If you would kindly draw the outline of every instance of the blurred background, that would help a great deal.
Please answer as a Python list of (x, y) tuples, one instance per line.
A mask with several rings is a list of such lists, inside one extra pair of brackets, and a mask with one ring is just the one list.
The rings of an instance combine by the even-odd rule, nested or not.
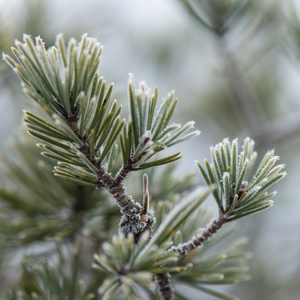
[[(0, 51), (9, 53), (15, 39), (22, 39), (23, 33), (42, 37), (48, 47), (54, 45), (56, 33), (64, 33), (66, 41), (70, 36), (80, 40), (81, 35), (86, 32), (104, 45), (100, 73), (109, 82), (115, 82), (114, 97), (126, 104), (128, 73), (134, 73), (136, 82), (145, 81), (153, 89), (158, 86), (160, 97), (164, 97), (173, 89), (178, 100), (177, 118), (183, 121), (194, 120), (202, 135), (180, 147), (184, 156), (179, 165), (179, 172), (197, 171), (194, 161), (209, 158), (209, 146), (221, 141), (225, 137), (242, 139), (248, 136), (256, 140), (256, 148), (261, 156), (268, 149), (276, 148), (276, 153), (287, 166), (288, 177), (278, 185), (274, 208), (266, 212), (241, 221), (238, 235), (247, 235), (250, 239), (247, 248), (255, 254), (250, 264), (252, 280), (232, 286), (227, 291), (245, 300), (280, 300), (284, 299), (297, 300), (300, 294), (300, 212), (300, 203), (298, 188), (300, 177), (300, 12), (299, 1), (255, 0), (192, 0), (188, 1), (174, 0), (113, 0), (109, 1), (47, 0), (0, 0)], [(10, 140), (19, 135), (22, 124), (22, 109), (31, 107), (31, 102), (22, 92), (18, 78), (2, 60), (0, 66), (0, 152), (7, 152)], [(214, 299), (204, 294), (203, 299)]]

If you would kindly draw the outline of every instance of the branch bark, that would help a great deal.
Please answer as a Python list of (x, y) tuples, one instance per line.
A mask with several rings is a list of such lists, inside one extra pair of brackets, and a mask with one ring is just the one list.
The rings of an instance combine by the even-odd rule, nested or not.
[(106, 188), (111, 195), (115, 198), (122, 214), (122, 217), (119, 225), (119, 229), (126, 238), (131, 233), (134, 235), (136, 244), (143, 232), (148, 230), (152, 233), (151, 229), (153, 222), (153, 216), (150, 214), (144, 215), (143, 208), (139, 203), (135, 202), (131, 196), (127, 194), (124, 184), (122, 182), (132, 169), (132, 163), (130, 160), (127, 166), (123, 166), (114, 179), (109, 173), (108, 174), (101, 165), (101, 161), (97, 160), (91, 153), (87, 143), (87, 138), (84, 136), (80, 136), (77, 125), (78, 121), (75, 112), (72, 112), (72, 116), (68, 116), (66, 112), (65, 112), (64, 116), (69, 126), (82, 142), (84, 144), (78, 149), (97, 169), (97, 173), (96, 171), (97, 178), (95, 182), (97, 186)]
[(181, 256), (189, 254), (190, 252), (203, 245), (204, 242), (210, 239), (210, 237), (218, 231), (224, 224), (228, 222), (226, 218), (225, 218), (222, 213), (219, 217), (219, 219), (214, 221), (210, 227), (208, 228), (202, 233), (195, 237), (190, 241), (181, 245), (177, 246), (174, 246), (169, 249), (168, 252), (177, 252)]
[(162, 274), (158, 274), (155, 276), (156, 282), (158, 286), (160, 295), (163, 300), (173, 300), (174, 298), (174, 290), (171, 285), (171, 277), (169, 273), (164, 273)]

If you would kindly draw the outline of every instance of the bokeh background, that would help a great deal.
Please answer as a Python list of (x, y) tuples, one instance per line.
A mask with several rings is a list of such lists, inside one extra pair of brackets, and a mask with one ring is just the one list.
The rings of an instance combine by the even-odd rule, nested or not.
[[(227, 291), (245, 300), (280, 300), (284, 299), (297, 300), (300, 296), (300, 199), (299, 195), (300, 165), (300, 12), (298, 1), (256, 0), (192, 0), (188, 2), (179, 0), (96, 0), (50, 0), (0, 0), (0, 51), (9, 53), (15, 39), (21, 39), (24, 33), (42, 37), (48, 46), (54, 45), (56, 33), (64, 33), (66, 40), (72, 36), (78, 40), (86, 32), (100, 41), (104, 46), (100, 72), (108, 82), (115, 82), (114, 96), (126, 104), (128, 73), (133, 73), (137, 83), (144, 79), (153, 90), (156, 85), (162, 98), (173, 89), (179, 100), (176, 117), (183, 121), (194, 120), (202, 133), (199, 137), (186, 143), (182, 151), (184, 156), (179, 165), (179, 172), (197, 171), (194, 162), (209, 157), (209, 146), (221, 141), (224, 137), (244, 139), (247, 135), (256, 140), (256, 147), (261, 155), (267, 149), (274, 148), (281, 157), (281, 163), (285, 163), (288, 177), (278, 185), (274, 208), (266, 212), (241, 221), (238, 235), (247, 235), (250, 239), (247, 248), (255, 254), (250, 263), (252, 280), (232, 286)], [(0, 66), (0, 152), (8, 152), (8, 145), (13, 138), (19, 135), (22, 124), (22, 109), (31, 107), (31, 103), (22, 92), (17, 77), (2, 60)], [(204, 294), (203, 299), (213, 299)]]

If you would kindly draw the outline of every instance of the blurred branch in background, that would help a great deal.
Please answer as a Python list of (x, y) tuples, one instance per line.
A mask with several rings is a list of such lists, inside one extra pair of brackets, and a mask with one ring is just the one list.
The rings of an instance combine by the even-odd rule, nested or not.
[[(232, 124), (239, 128), (235, 134), (240, 134), (245, 131), (255, 139), (258, 148), (282, 144), (283, 149), (288, 152), (282, 154), (292, 156), (291, 160), (298, 161), (295, 153), (289, 151), (294, 143), (299, 146), (300, 122), (300, 114), (299, 99), (292, 103), (291, 92), (286, 89), (299, 86), (299, 74), (296, 79), (291, 76), (291, 72), (287, 72), (287, 66), (291, 65), (299, 71), (300, 45), (300, 22), (299, 3), (291, 1), (259, 1), (253, 0), (237, 1), (233, 0), (223, 1), (217, 0), (207, 1), (179, 0), (185, 9), (198, 25), (214, 38), (216, 50), (222, 65), (221, 69), (223, 78), (229, 93), (210, 93), (207, 100), (222, 105), (227, 100), (232, 111), (225, 107), (223, 115), (227, 115), (227, 123)], [(290, 271), (291, 259), (275, 267), (271, 265), (273, 260), (282, 260), (286, 256), (295, 258), (290, 247), (294, 247), (299, 250), (299, 238), (295, 239), (291, 238), (290, 228), (282, 228), (280, 232), (287, 235), (286, 242), (288, 246), (284, 247), (277, 237), (273, 236), (276, 242), (272, 243), (272, 238), (263, 241), (260, 250), (271, 245), (285, 249), (283, 253), (277, 252), (270, 256), (252, 262), (251, 271), (253, 278), (250, 285), (244, 284), (239, 285), (233, 293), (239, 295), (243, 299), (299, 299), (299, 280), (296, 279), (299, 273), (299, 264), (294, 265), (294, 269)], [(252, 235), (252, 250), (258, 249), (259, 237), (266, 233), (261, 231), (269, 221), (261, 219), (256, 219), (256, 228), (247, 229), (247, 234)], [(293, 201), (295, 189), (289, 188), (284, 202), (278, 206), (278, 213), (280, 217), (284, 207), (298, 204)], [(225, 117), (216, 109), (211, 109), (214, 115), (214, 120), (220, 120)], [(284, 227), (284, 221), (278, 221), (275, 216), (270, 222), (279, 223)], [(230, 132), (228, 124), (223, 120), (222, 124)], [(293, 226), (299, 226), (297, 220), (292, 219)], [(214, 81), (215, 89), (223, 90)], [(219, 103), (212, 99), (220, 97)], [(299, 179), (299, 171), (294, 176)], [(295, 92), (299, 94), (299, 89)]]
[[(243, 119), (249, 133), (256, 141), (257, 147), (263, 147), (270, 144), (287, 138), (300, 132), (300, 124), (298, 118), (288, 118), (284, 121), (281, 119), (269, 122), (263, 103), (268, 100), (260, 98), (259, 88), (253, 81), (249, 74), (250, 68), (259, 63), (269, 51), (278, 50), (284, 35), (283, 19), (284, 17), (282, 13), (283, 5), (277, 1), (265, 1), (263, 2), (254, 0), (236, 1), (235, 0), (227, 1), (214, 0), (212, 1), (199, 1), (181, 0), (181, 2), (192, 17), (202, 26), (214, 35), (216, 42), (216, 47), (223, 62), (224, 79), (226, 82), (231, 95), (232, 106), (234, 109), (236, 118)], [(299, 17), (293, 12), (293, 20), (290, 24), (294, 30), (294, 34), (300, 28)]]

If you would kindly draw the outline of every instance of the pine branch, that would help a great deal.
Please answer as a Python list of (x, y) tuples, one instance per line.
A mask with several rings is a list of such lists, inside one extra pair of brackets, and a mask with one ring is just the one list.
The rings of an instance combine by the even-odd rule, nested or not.
[(199, 168), (205, 181), (208, 185), (213, 183), (218, 185), (217, 192), (213, 194), (220, 211), (228, 221), (231, 221), (263, 210), (272, 206), (273, 202), (270, 198), (276, 194), (276, 192), (268, 193), (268, 188), (286, 176), (286, 172), (281, 172), (285, 165), (274, 166), (280, 157), (274, 155), (274, 151), (268, 151), (265, 155), (253, 177), (250, 182), (246, 181), (248, 175), (253, 167), (257, 154), (254, 150), (254, 141), (249, 138), (244, 139), (243, 151), (238, 155), (238, 139), (234, 140), (230, 145), (229, 139), (224, 139), (222, 143), (217, 144), (216, 146), (211, 148), (212, 162), (210, 165), (206, 160), (206, 167), (207, 171), (198, 163)]
[(177, 252), (181, 256), (189, 254), (192, 251), (202, 246), (204, 242), (209, 240), (211, 236), (217, 232), (219, 230), (220, 230), (223, 225), (229, 221), (221, 214), (218, 220), (215, 220), (209, 228), (208, 228), (202, 233), (195, 237), (190, 241), (186, 243), (177, 246), (173, 246), (168, 250), (168, 254), (170, 252)]
[(142, 207), (139, 203), (135, 202), (131, 196), (127, 195), (126, 190), (124, 185), (119, 182), (118, 175), (115, 180), (110, 174), (106, 172), (104, 168), (99, 164), (99, 160), (94, 156), (92, 154), (89, 147), (87, 145), (87, 140), (85, 136), (80, 136), (78, 128), (78, 120), (73, 116), (69, 117), (65, 117), (70, 127), (76, 135), (81, 142), (82, 145), (77, 154), (81, 156), (85, 161), (88, 160), (86, 164), (89, 164), (93, 170), (96, 174), (96, 178), (93, 183), (100, 187), (104, 187), (113, 195), (116, 200), (121, 212), (123, 216), (120, 225), (120, 229), (123, 234), (127, 237), (129, 233), (133, 233), (135, 236), (135, 241), (137, 242), (141, 234), (147, 229), (151, 228), (151, 224), (153, 223), (153, 216), (149, 215), (147, 218), (147, 222), (144, 222), (145, 218), (143, 218), (141, 222), (142, 212)]
[[(142, 206), (126, 193), (125, 187), (122, 183), (129, 172), (169, 163), (181, 158), (178, 152), (162, 159), (150, 160), (155, 154), (167, 148), (198, 135), (199, 131), (186, 134), (189, 129), (193, 128), (194, 122), (189, 122), (182, 127), (177, 124), (169, 125), (172, 116), (178, 99), (172, 100), (174, 93), (169, 93), (155, 116), (155, 111), (158, 94), (158, 90), (151, 98), (150, 89), (142, 82), (139, 91), (135, 91), (134, 87), (133, 76), (130, 75), (129, 85), (130, 119), (128, 123), (120, 118), (121, 106), (117, 107), (117, 102), (111, 100), (112, 84), (105, 93), (106, 82), (97, 74), (102, 48), (95, 40), (84, 35), (79, 45), (72, 39), (66, 47), (62, 35), (57, 36), (56, 46), (47, 51), (40, 37), (36, 39), (35, 45), (29, 36), (24, 35), (24, 44), (16, 40), (16, 48), (12, 48), (15, 60), (7, 55), (3, 56), (9, 65), (16, 71), (23, 83), (24, 92), (36, 101), (48, 114), (50, 120), (45, 120), (27, 111), (25, 121), (30, 134), (47, 143), (38, 145), (47, 151), (43, 155), (58, 160), (58, 165), (53, 169), (56, 175), (82, 185), (106, 188), (115, 198), (123, 216), (120, 225), (120, 229), (126, 237), (130, 233), (134, 233), (136, 242), (143, 232), (150, 229), (154, 221), (153, 215), (148, 211), (144, 216)], [(113, 166), (113, 153), (119, 149), (118, 144), (119, 138), (123, 157), (123, 164), (115, 178), (108, 172)], [(107, 170), (103, 167), (106, 161)]]
[(125, 125), (120, 136), (123, 161), (123, 166), (116, 178), (117, 182), (122, 181), (127, 175), (131, 171), (144, 169), (169, 163), (180, 159), (179, 152), (160, 159), (155, 159), (155, 154), (164, 150), (172, 146), (187, 140), (200, 134), (201, 133), (197, 130), (187, 134), (185, 133), (194, 127), (194, 121), (188, 122), (183, 126), (176, 124), (169, 124), (175, 109), (177, 103), (177, 99), (173, 100), (174, 93), (169, 93), (162, 103), (162, 104), (155, 116), (155, 112), (158, 95), (158, 91), (156, 87), (155, 92), (151, 97), (151, 91), (144, 82), (141, 82), (139, 90), (135, 90), (134, 81), (134, 77), (130, 73), (129, 84), (130, 118), (126, 127)]
[[(174, 252), (179, 254), (180, 256), (184, 256), (190, 253), (194, 250), (203, 245), (204, 242), (209, 240), (211, 236), (217, 232), (227, 221), (222, 215), (220, 218), (212, 223), (212, 225), (202, 233), (194, 238), (190, 241), (186, 243), (176, 246), (172, 246), (166, 253), (170, 253)], [(156, 275), (156, 281), (159, 287), (159, 291), (162, 299), (169, 300), (174, 299), (174, 291), (171, 285), (171, 276), (167, 273)]]
[[(121, 184), (118, 175), (115, 180), (109, 173), (108, 174), (105, 170), (100, 164), (99, 166), (98, 160), (93, 157), (92, 156), (88, 147), (83, 146), (81, 152), (84, 156), (91, 164), (97, 176), (94, 182), (98, 187), (104, 187), (113, 195), (116, 200), (121, 212), (123, 216), (120, 225), (120, 231), (127, 237), (132, 232), (135, 236), (135, 241), (137, 242), (142, 233), (146, 230), (150, 230), (154, 220), (152, 214), (150, 213), (146, 216), (142, 215), (143, 211), (142, 207), (139, 203), (135, 202), (131, 196), (127, 195), (125, 187), (122, 183)], [(83, 144), (86, 145), (86, 140), (78, 135), (78, 138), (80, 138)], [(75, 124), (75, 134), (77, 128), (76, 123)], [(118, 173), (124, 173), (123, 169)], [(72, 123), (72, 119), (68, 121)]]
[[(261, 134), (264, 117), (256, 96), (254, 91), (246, 82), (238, 60), (235, 56), (235, 54), (230, 48), (229, 42), (231, 33), (234, 29), (233, 24), (235, 25), (234, 21), (239, 20), (239, 18), (243, 17), (243, 12), (246, 12), (248, 6), (253, 5), (250, 1), (246, 4), (225, 3), (212, 1), (206, 3), (202, 2), (197, 6), (191, 4), (192, 0), (180, 0), (188, 12), (198, 24), (208, 30), (216, 38), (217, 48), (224, 63), (225, 78), (230, 92), (234, 101), (235, 105), (242, 114), (250, 130), (253, 137), (259, 136)], [(262, 15), (259, 17), (264, 20), (265, 16)]]
[[(212, 162), (212, 166), (206, 161), (207, 173), (199, 163), (197, 163), (207, 185), (217, 184), (217, 189), (213, 194), (219, 209), (219, 219), (214, 221), (211, 226), (198, 235), (186, 243), (171, 247), (166, 253), (176, 252), (181, 256), (187, 255), (197, 248), (201, 247), (207, 241), (225, 224), (232, 221), (268, 208), (272, 205), (272, 201), (267, 200), (276, 193), (261, 193), (267, 190), (271, 186), (285, 176), (285, 173), (280, 173), (284, 166), (280, 165), (275, 167), (274, 166), (279, 157), (274, 157), (274, 151), (270, 151), (266, 153), (257, 170), (253, 178), (249, 184), (245, 180), (253, 165), (257, 155), (254, 151), (254, 141), (248, 138), (244, 140), (243, 150), (238, 156), (238, 141), (234, 140), (230, 146), (229, 139), (224, 139), (223, 142), (211, 148)], [(169, 299), (169, 293), (171, 293), (169, 280), (169, 274), (164, 274), (159, 282), (160, 289), (167, 291), (164, 299)], [(164, 292), (161, 296), (164, 297)]]
[(244, 77), (242, 73), (239, 69), (239, 64), (234, 55), (230, 50), (223, 36), (219, 36), (218, 40), (220, 53), (224, 61), (225, 69), (225, 78), (227, 79), (228, 85), (234, 101), (238, 108), (238, 111), (241, 111), (251, 131), (252, 137), (260, 133), (263, 122), (262, 110), (257, 101), (256, 96), (253, 90), (245, 83)]
[(123, 165), (119, 170), (114, 179), (115, 184), (120, 185), (123, 181), (131, 171), (133, 171), (132, 165), (132, 161), (130, 159), (125, 166)]
[(173, 300), (174, 298), (174, 290), (171, 286), (171, 277), (169, 273), (165, 273), (161, 274), (158, 274), (155, 276), (156, 282), (158, 286), (159, 290), (159, 293), (161, 297), (161, 299), (166, 300)]
[(166, 242), (159, 245), (148, 243), (150, 234), (146, 232), (141, 237), (137, 244), (135, 243), (133, 234), (130, 234), (126, 240), (122, 235), (113, 237), (112, 244), (105, 243), (103, 246), (104, 253), (100, 255), (95, 255), (95, 263), (92, 265), (94, 269), (102, 273), (109, 274), (110, 278), (103, 282), (103, 283), (99, 290), (101, 295), (109, 299), (113, 299), (114, 294), (121, 289), (122, 293), (129, 299), (133, 299), (133, 295), (140, 296), (136, 298), (142, 299), (138, 289), (134, 289), (132, 283), (132, 279), (134, 279), (135, 284), (147, 290), (155, 287), (154, 283), (152, 280), (154, 274), (160, 274), (173, 271), (174, 272), (178, 272), (187, 268), (183, 266), (166, 266), (177, 261), (178, 257), (177, 253), (165, 254), (166, 249), (170, 246), (170, 242)]
[[(206, 244), (226, 223), (263, 210), (271, 206), (275, 192), (268, 193), (270, 186), (276, 183), (287, 174), (282, 171), (284, 165), (276, 165), (279, 158), (271, 151), (267, 152), (251, 180), (246, 181), (248, 175), (251, 171), (257, 156), (254, 150), (254, 141), (249, 138), (244, 139), (243, 151), (239, 153), (237, 139), (231, 142), (227, 139), (211, 148), (211, 163), (205, 160), (205, 168), (198, 163), (199, 168), (208, 187), (196, 190), (170, 206), (168, 215), (163, 211), (164, 205), (158, 207), (159, 224), (156, 230), (152, 232), (155, 219), (150, 207), (150, 197), (147, 174), (143, 179), (143, 201), (142, 205), (135, 201), (132, 196), (128, 195), (123, 181), (130, 172), (149, 168), (170, 163), (180, 158), (180, 152), (158, 159), (157, 154), (170, 147), (198, 135), (199, 131), (187, 132), (195, 126), (193, 121), (182, 125), (170, 123), (177, 103), (173, 92), (169, 93), (156, 113), (158, 92), (155, 88), (154, 96), (143, 81), (138, 90), (135, 89), (133, 75), (129, 79), (129, 120), (120, 120), (121, 107), (111, 97), (113, 84), (106, 89), (106, 83), (97, 73), (102, 47), (94, 40), (84, 35), (79, 45), (72, 39), (67, 47), (62, 36), (58, 36), (56, 46), (47, 51), (41, 39), (37, 37), (35, 45), (30, 37), (25, 35), (23, 43), (16, 41), (16, 48), (12, 49), (15, 59), (4, 54), (4, 58), (17, 73), (22, 81), (24, 91), (40, 105), (46, 116), (39, 116), (27, 111), (24, 119), (29, 133), (43, 142), (37, 146), (43, 150), (42, 154), (57, 161), (54, 171), (55, 175), (82, 185), (95, 188), (104, 188), (113, 196), (120, 209), (122, 216), (119, 226), (120, 235), (114, 237), (111, 244), (103, 243), (103, 254), (95, 256), (93, 268), (101, 273), (101, 285), (98, 291), (105, 299), (113, 298), (120, 289), (127, 299), (142, 298), (142, 291), (151, 294), (155, 287), (153, 280), (155, 278), (162, 299), (174, 299), (174, 293), (170, 278), (181, 272), (183, 278), (201, 277), (200, 284), (211, 283), (227, 283), (246, 278), (246, 268), (237, 266), (235, 270), (217, 268), (215, 273), (210, 270), (230, 256), (230, 251), (205, 262), (189, 263), (189, 256), (197, 255), (191, 251)], [(200, 223), (196, 221), (187, 222), (211, 192), (219, 208), (219, 218), (200, 234), (196, 235), (195, 226)], [(82, 225), (81, 212), (87, 209), (77, 196), (72, 207), (72, 216), (79, 216), (74, 218), (71, 229), (67, 228), (59, 233), (60, 237), (71, 237)], [(56, 285), (58, 281), (50, 267), (46, 264), (43, 271), (37, 270), (38, 275), (46, 280), (49, 273), (51, 276), (51, 282)], [(3, 190), (2, 195), (18, 209), (23, 205), (19, 198)], [(221, 36), (225, 33), (223, 24), (217, 20), (211, 20), (212, 29)], [(181, 236), (187, 232), (183, 225), (189, 225), (196, 237), (184, 243)], [(222, 294), (201, 286), (199, 288), (217, 296)], [(122, 166), (117, 166), (116, 160), (119, 154), (123, 156)], [(210, 216), (199, 214), (206, 222)], [(176, 181), (170, 176), (168, 180), (174, 185)], [(47, 227), (47, 222), (41, 222), (42, 226)], [(76, 278), (71, 276), (73, 286)], [(70, 290), (72, 296), (75, 291)], [(53, 230), (53, 224), (49, 227)]]

